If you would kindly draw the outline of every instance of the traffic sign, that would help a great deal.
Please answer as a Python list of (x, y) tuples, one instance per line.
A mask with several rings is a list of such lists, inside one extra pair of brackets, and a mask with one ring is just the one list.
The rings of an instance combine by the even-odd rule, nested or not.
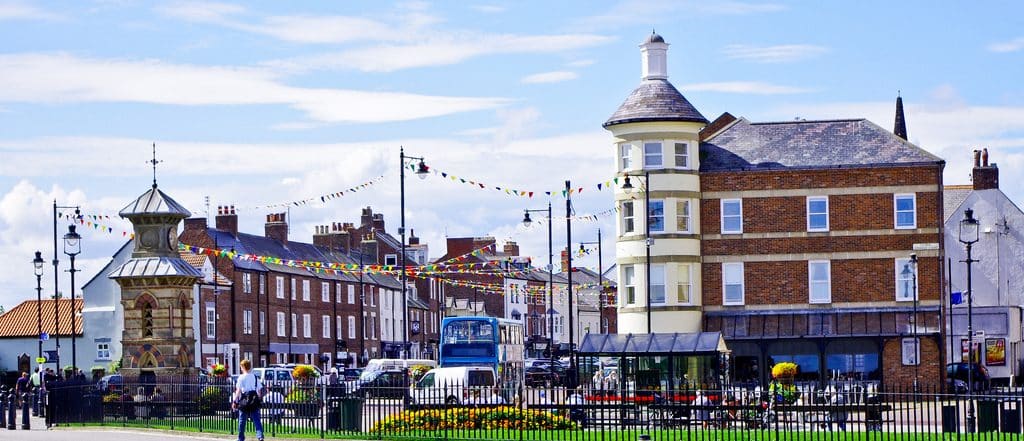
[(44, 363), (48, 360), (44, 357), (37, 357), (36, 360), (37, 363)]
[(49, 339), (49, 334), (44, 332), (45, 333), (41, 333), (39, 337), (40, 341), (48, 341)]

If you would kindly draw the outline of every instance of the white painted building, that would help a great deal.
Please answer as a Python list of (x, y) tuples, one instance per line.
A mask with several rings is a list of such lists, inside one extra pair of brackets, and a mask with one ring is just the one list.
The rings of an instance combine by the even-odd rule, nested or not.
[[(699, 132), (709, 123), (668, 80), (667, 65), (668, 45), (660, 35), (652, 34), (641, 46), (642, 82), (603, 125), (614, 136), (615, 166), (619, 184), (615, 190), (615, 199), (618, 212), (616, 254), (618, 289), (618, 333), (681, 332), (701, 332), (701, 277), (699, 147)], [(627, 178), (632, 191), (624, 189)], [(649, 269), (647, 257), (648, 247), (650, 252)], [(645, 234), (650, 226), (650, 238)], [(644, 206), (647, 198), (651, 206)]]
[[(81, 288), (84, 301), (82, 312), (83, 326), (82, 351), (79, 355), (86, 354), (91, 367), (103, 367), (110, 371), (109, 367), (112, 362), (121, 359), (122, 353), (121, 339), (124, 323), (124, 314), (121, 302), (121, 289), (115, 281), (107, 277), (109, 273), (122, 266), (131, 256), (132, 251), (135, 247), (134, 240), (129, 240), (118, 249), (107, 264), (90, 280)], [(84, 367), (89, 367), (84, 361), (79, 363)]]
[(968, 321), (966, 297), (966, 248), (959, 240), (960, 223), (965, 217), (965, 210), (971, 209), (979, 224), (979, 241), (972, 245), (972, 259), (977, 260), (972, 264), (973, 318), (973, 330), (985, 334), (977, 343), (978, 358), (988, 369), (992, 377), (1005, 381), (1023, 374), (1024, 350), (1022, 343), (1022, 309), (1024, 305), (1024, 273), (1021, 269), (1024, 262), (1024, 212), (999, 189), (997, 164), (988, 164), (987, 153), (977, 155), (972, 173), (974, 184), (963, 186), (947, 186), (944, 190), (945, 243), (946, 256), (951, 264), (949, 270), (950, 292), (963, 292), (963, 303), (951, 307), (952, 329), (947, 318), (945, 325), (947, 329), (947, 361), (966, 360), (964, 352)]

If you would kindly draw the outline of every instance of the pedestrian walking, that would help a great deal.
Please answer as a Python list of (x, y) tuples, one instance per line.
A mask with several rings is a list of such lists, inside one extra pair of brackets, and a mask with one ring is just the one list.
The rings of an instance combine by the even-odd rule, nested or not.
[(264, 441), (264, 433), (260, 415), (260, 409), (264, 388), (259, 383), (259, 379), (251, 372), (251, 360), (243, 359), (240, 363), (243, 374), (238, 378), (232, 398), (232, 409), (237, 410), (239, 414), (238, 441), (244, 441), (247, 420), (252, 419), (258, 441)]

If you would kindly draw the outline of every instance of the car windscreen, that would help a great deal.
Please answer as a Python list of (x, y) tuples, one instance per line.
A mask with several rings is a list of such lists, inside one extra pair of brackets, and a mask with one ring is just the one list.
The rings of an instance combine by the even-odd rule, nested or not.
[(470, 370), (468, 373), (468, 378), (469, 386), (494, 386), (494, 379), (493, 372), (489, 370)]

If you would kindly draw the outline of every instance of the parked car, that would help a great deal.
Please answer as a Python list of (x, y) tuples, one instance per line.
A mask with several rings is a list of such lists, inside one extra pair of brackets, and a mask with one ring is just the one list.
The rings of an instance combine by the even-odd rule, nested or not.
[(457, 405), (479, 403), (482, 397), (489, 397), (496, 385), (496, 374), (490, 367), (476, 366), (462, 366), (458, 367), (435, 368), (429, 371), (418, 382), (414, 384), (410, 392), (410, 405), (416, 407), (438, 405)]
[(291, 369), (283, 367), (268, 367), (264, 368), (253, 368), (252, 373), (270, 390), (283, 392), (293, 384), (294, 380), (291, 375)]
[(123, 377), (119, 374), (109, 374), (102, 377), (97, 383), (97, 389), (103, 394), (118, 393), (122, 392), (123, 386)]
[(390, 369), (381, 371), (373, 371), (367, 379), (361, 379), (356, 383), (351, 392), (367, 398), (371, 397), (390, 398), (405, 398), (408, 392), (408, 382), (409, 378), (406, 372), (400, 369)]
[[(963, 362), (951, 363), (946, 365), (947, 384), (955, 387), (956, 383), (949, 380), (958, 380), (964, 383), (965, 392), (968, 383), (969, 385), (968, 363)], [(987, 368), (979, 363), (974, 363), (970, 368), (973, 374), (973, 387), (975, 391), (988, 391), (991, 387), (991, 379)]]
[(341, 371), (341, 376), (344, 381), (358, 380), (363, 370), (362, 368), (346, 368)]
[(561, 377), (549, 366), (536, 365), (525, 369), (525, 385), (528, 387), (549, 387), (561, 383)]

